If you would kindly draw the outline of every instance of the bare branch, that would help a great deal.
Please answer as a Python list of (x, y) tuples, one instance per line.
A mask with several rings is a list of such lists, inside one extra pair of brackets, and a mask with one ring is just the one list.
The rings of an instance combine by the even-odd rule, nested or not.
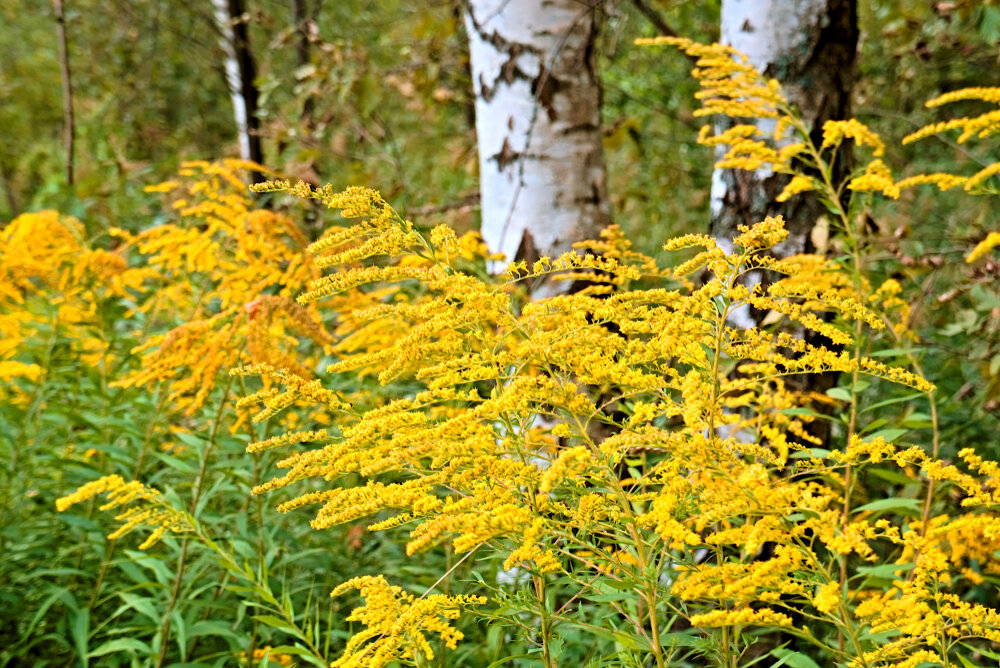
[(69, 58), (65, 14), (62, 0), (52, 0), (53, 8), (57, 25), (59, 45), (59, 57), (62, 77), (64, 123), (64, 144), (66, 155), (66, 180), (68, 186), (72, 186), (74, 182), (74, 169), (75, 157), (74, 153), (75, 135), (75, 121), (73, 107), (73, 91)]

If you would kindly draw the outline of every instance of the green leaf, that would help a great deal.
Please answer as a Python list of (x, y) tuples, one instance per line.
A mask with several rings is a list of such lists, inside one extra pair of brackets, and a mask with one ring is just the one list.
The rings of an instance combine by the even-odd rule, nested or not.
[(808, 448), (803, 450), (797, 451), (790, 455), (790, 458), (797, 459), (802, 459), (814, 458), (823, 459), (830, 455), (830, 450), (822, 448), (815, 448)]
[(83, 657), (88, 656), (89, 634), (89, 610), (84, 609), (80, 610), (70, 610), (69, 614), (70, 618), (70, 633), (78, 656)]
[(914, 412), (907, 416), (902, 423), (906, 427), (912, 429), (928, 427), (932, 425), (932, 419), (930, 415), (922, 412)]
[(564, 648), (564, 639), (557, 637), (553, 637), (548, 643), (549, 654), (554, 663), (561, 655)]
[(697, 646), (700, 642), (700, 638), (691, 633), (673, 632), (661, 635), (661, 646), (666, 648), (677, 647), (692, 647)]
[[(175, 609), (171, 612), (171, 618), (173, 622), (171, 629), (175, 635), (176, 639), (176, 643), (180, 652), (182, 661), (186, 661), (187, 639), (187, 626), (185, 621), (179, 610)], [(163, 642), (167, 642), (166, 638)]]
[(28, 637), (51, 606), (57, 601), (61, 601), (71, 609), (76, 607), (76, 603), (71, 593), (68, 589), (60, 588), (54, 591), (43, 603), (36, 612), (29, 625), (23, 637)]
[(254, 619), (270, 627), (279, 629), (285, 631), (298, 638), (304, 640), (301, 633), (298, 628), (281, 618), (274, 615), (253, 615)]
[(901, 472), (896, 470), (873, 467), (869, 467), (865, 469), (867, 473), (874, 475), (894, 484), (908, 484), (914, 481), (908, 476)]
[(520, 659), (537, 659), (537, 657), (531, 655), (525, 654), (520, 655), (504, 657), (500, 659), (489, 664), (486, 668), (495, 668), (514, 661)]
[(984, 647), (974, 647), (962, 642), (961, 645), (966, 648), (975, 653), (977, 653), (994, 660), (1000, 662), (1000, 654), (999, 654)]
[(868, 578), (890, 579), (895, 579), (895, 572), (900, 571), (907, 572), (915, 567), (915, 563), (903, 563), (901, 564), (883, 564), (875, 566), (866, 566), (857, 568), (858, 575)]
[(989, 369), (989, 376), (996, 376), (1000, 370), (1000, 352), (999, 354), (994, 355), (990, 362)]
[(919, 500), (910, 498), (888, 498), (874, 501), (859, 507), (854, 510), (857, 512), (877, 512), (891, 510), (906, 510), (919, 513), (921, 508), (921, 503)]
[(881, 429), (864, 437), (863, 442), (868, 443), (879, 437), (883, 438), (887, 443), (891, 443), (909, 431), (908, 429), (888, 428), (890, 429)]
[(182, 473), (192, 475), (196, 473), (195, 467), (191, 464), (180, 459), (180, 458), (161, 452), (155, 452), (154, 454), (157, 458), (170, 467)]
[(780, 660), (777, 664), (773, 664), (772, 668), (776, 668), (779, 666), (789, 666), (789, 668), (820, 668), (819, 664), (806, 655), (789, 649), (780, 648), (772, 650), (771, 654)]
[(127, 651), (133, 654), (138, 653), (145, 656), (149, 656), (151, 652), (150, 646), (134, 638), (117, 638), (104, 643), (88, 654), (88, 658), (96, 657), (119, 652)]
[(778, 411), (782, 414), (792, 416), (807, 416), (830, 419), (830, 416), (821, 414), (810, 408), (797, 407), (795, 408), (788, 408)]
[(861, 431), (863, 433), (869, 432), (880, 428), (889, 423), (888, 421), (880, 418), (865, 426)]
[[(239, 640), (240, 636), (232, 630), (230, 623), (210, 620), (199, 620), (192, 626), (188, 635), (192, 638), (200, 636), (210, 636), (227, 637), (235, 640)], [(276, 647), (273, 651), (278, 651)]]
[(846, 388), (835, 387), (827, 390), (826, 394), (832, 398), (843, 401), (848, 402), (852, 401), (852, 395)]
[(996, 44), (1000, 39), (1000, 8), (989, 6), (983, 6), (978, 29), (980, 35), (985, 42), (991, 44)]
[(196, 448), (201, 448), (205, 443), (205, 439), (199, 437), (189, 432), (177, 431), (172, 433), (176, 438), (186, 445)]
[(892, 357), (905, 356), (911, 354), (917, 354), (921, 353), (925, 350), (920, 347), (913, 347), (909, 348), (894, 348), (878, 350), (870, 353), (870, 357)]
[(973, 663), (962, 655), (958, 653), (957, 657), (961, 662), (964, 668), (979, 668), (979, 666)]
[(125, 604), (125, 608), (133, 609), (148, 618), (155, 623), (159, 623), (161, 616), (157, 611), (156, 607), (152, 599), (140, 596), (127, 592), (119, 592), (118, 595)]
[(867, 412), (890, 405), (897, 403), (910, 401), (924, 396), (924, 394), (918, 392), (888, 399), (868, 406), (861, 410), (862, 413)]

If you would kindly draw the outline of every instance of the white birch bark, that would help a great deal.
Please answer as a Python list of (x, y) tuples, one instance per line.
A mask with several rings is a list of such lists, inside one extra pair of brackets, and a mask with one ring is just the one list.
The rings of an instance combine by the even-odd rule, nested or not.
[(249, 116), (247, 102), (242, 93), (242, 84), (240, 67), (235, 48), (235, 35), (233, 29), (227, 0), (212, 0), (216, 22), (221, 33), (220, 45), (224, 54), (224, 65), (226, 80), (230, 93), (238, 135), (241, 160), (251, 160), (251, 144), (248, 120)]
[(595, 18), (593, 6), (579, 0), (469, 0), (465, 17), (469, 38), (479, 152), (483, 237), (492, 251), (504, 253), (508, 261), (553, 256), (569, 250), (573, 242), (594, 236), (610, 221), (600, 123), (600, 92), (594, 57)]
[[(850, 113), (850, 95), (858, 37), (856, 0), (723, 0), (721, 12), (721, 42), (735, 47), (747, 55), (750, 63), (767, 75), (780, 81), (790, 101), (799, 108), (805, 121), (819, 134), (824, 120), (847, 118)], [(763, 168), (754, 172), (735, 170), (714, 170), (711, 193), (712, 233), (725, 247), (739, 224), (753, 224), (768, 215), (784, 215), (790, 234), (789, 240), (777, 252), (787, 254), (810, 250), (809, 233), (824, 210), (812, 194), (797, 195), (783, 205), (774, 201), (788, 178)], [(761, 129), (766, 133), (773, 130), (773, 120), (760, 121)]]

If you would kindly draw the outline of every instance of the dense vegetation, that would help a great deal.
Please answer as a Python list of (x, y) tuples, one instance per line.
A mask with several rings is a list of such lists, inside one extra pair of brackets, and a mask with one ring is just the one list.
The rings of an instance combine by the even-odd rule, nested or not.
[[(66, 23), (78, 51), (93, 54), (93, 66), (76, 66), (79, 125), (76, 183), (65, 183), (54, 25), (45, 14), (3, 8), (4, 90), (0, 237), (0, 665), (387, 665), (860, 666), (987, 665), (1000, 660), (1000, 476), (996, 394), (1000, 380), (996, 133), (1000, 132), (1000, 89), (993, 87), (1000, 11), (993, 3), (872, 3), (865, 8), (856, 118), (809, 132), (781, 90), (724, 48), (679, 39), (632, 44), (653, 31), (631, 5), (612, 4), (604, 29), (605, 137), (616, 225), (566, 255), (490, 272), (496, 262), (475, 232), (475, 153), (461, 21), (454, 6), (318, 4), (305, 63), (281, 3), (260, 2), (250, 20), (252, 38), (272, 48), (260, 64), (266, 167), (229, 158), (231, 109), (204, 15), (150, 1), (116, 3), (122, 20), (102, 21), (97, 3), (73, 3)], [(828, 208), (812, 235), (819, 253), (779, 259), (767, 252), (784, 240), (783, 221), (772, 217), (740, 232), (729, 255), (706, 234), (709, 152), (721, 146), (728, 169), (770, 168), (793, 177), (781, 198), (811, 192)], [(690, 2), (664, 12), (678, 32), (712, 42), (717, 8)], [(721, 132), (696, 126), (719, 116), (776, 121), (773, 135), (745, 123)], [(574, 289), (544, 300), (530, 293), (543, 280), (573, 283)], [(842, 183), (834, 178), (837, 155), (852, 149), (857, 165)], [(734, 327), (733, 314), (752, 308), (764, 315), (755, 328)], [(818, 375), (833, 379), (831, 390), (814, 390)], [(248, 189), (251, 174), (271, 179)]]

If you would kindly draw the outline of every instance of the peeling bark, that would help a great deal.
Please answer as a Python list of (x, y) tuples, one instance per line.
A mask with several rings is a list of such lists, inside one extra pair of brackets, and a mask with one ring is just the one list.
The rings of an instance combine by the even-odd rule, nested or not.
[[(850, 118), (850, 97), (854, 79), (858, 37), (856, 0), (722, 0), (721, 41), (743, 51), (755, 67), (781, 82), (791, 102), (799, 108), (815, 139), (821, 139), (822, 124), (827, 120)], [(789, 240), (776, 252), (785, 255), (811, 251), (810, 231), (826, 210), (813, 193), (795, 195), (783, 204), (774, 201), (790, 178), (763, 169), (754, 172), (738, 170), (716, 170), (713, 176), (711, 230), (714, 237), (729, 242), (738, 225), (751, 225), (769, 215), (783, 215), (789, 230)], [(844, 151), (835, 175), (846, 175), (849, 153)]]
[(610, 221), (600, 123), (600, 90), (593, 47), (596, 35), (595, 6), (575, 0), (470, 0), (465, 15), (476, 100), (475, 104), (482, 200), (482, 233), (491, 251), (504, 253), (509, 260), (554, 256), (571, 249), (572, 242), (594, 236)]

